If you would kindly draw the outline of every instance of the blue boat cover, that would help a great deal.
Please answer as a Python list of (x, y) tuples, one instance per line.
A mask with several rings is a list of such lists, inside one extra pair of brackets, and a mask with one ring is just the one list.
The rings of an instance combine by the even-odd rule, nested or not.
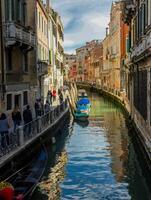
[(79, 100), (78, 103), (78, 104), (82, 104), (80, 105), (85, 104), (89, 104), (90, 102), (88, 98), (83, 98)]
[(78, 105), (77, 107), (78, 111), (83, 110), (87, 110), (89, 108), (87, 106), (82, 104), (83, 105), (79, 104)]

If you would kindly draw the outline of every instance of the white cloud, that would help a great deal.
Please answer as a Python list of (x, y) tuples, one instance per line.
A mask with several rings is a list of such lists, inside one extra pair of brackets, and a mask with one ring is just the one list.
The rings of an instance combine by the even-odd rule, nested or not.
[(64, 47), (67, 47), (65, 48), (72, 46), (76, 45), (75, 44), (75, 41), (69, 39), (65, 39), (64, 43)]
[(89, 41), (95, 39), (103, 39), (105, 35), (105, 29), (109, 22), (109, 13), (111, 5), (112, 0), (99, 0), (101, 1), (95, 0), (53, 0), (54, 4), (53, 4), (55, 9), (57, 10), (63, 21), (65, 31), (64, 36), (65, 36), (65, 40), (64, 44), (65, 50), (72, 52), (74, 51), (74, 48), (82, 45), (87, 41)]

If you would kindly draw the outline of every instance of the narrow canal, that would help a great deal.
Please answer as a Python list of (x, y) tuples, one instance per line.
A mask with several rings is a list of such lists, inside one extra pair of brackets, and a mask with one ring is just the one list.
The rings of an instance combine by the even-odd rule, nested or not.
[(52, 150), (54, 147), (53, 156), (50, 154), (52, 159), (42, 182), (32, 198), (36, 200), (48, 199), (46, 191), (49, 193), (49, 199), (54, 200), (81, 200), (130, 200), (128, 199), (137, 200), (151, 200), (151, 184), (149, 180), (151, 177), (145, 166), (143, 158), (140, 153), (138, 144), (135, 144), (135, 140), (133, 138), (133, 133), (128, 131), (125, 118), (121, 109), (103, 98), (92, 92), (89, 97), (90, 97), (92, 104), (91, 114), (88, 122), (82, 123), (70, 122), (66, 129), (65, 133), (61, 136), (63, 140), (62, 141), (59, 135), (56, 139), (56, 143), (52, 145)]

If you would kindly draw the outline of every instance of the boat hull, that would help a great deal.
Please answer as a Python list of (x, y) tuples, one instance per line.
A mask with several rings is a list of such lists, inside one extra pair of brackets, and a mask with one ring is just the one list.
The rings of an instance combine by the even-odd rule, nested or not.
[(43, 174), (46, 167), (48, 158), (47, 155), (47, 150), (43, 147), (42, 147), (40, 152), (39, 153), (33, 161), (23, 168), (7, 179), (7, 181), (13, 185), (14, 189), (14, 200), (21, 199), (30, 199), (35, 189)]

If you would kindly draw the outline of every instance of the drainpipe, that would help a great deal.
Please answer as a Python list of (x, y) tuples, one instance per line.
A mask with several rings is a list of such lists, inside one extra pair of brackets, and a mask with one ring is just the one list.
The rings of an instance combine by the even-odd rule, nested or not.
[(0, 1), (0, 28), (1, 42), (1, 69), (2, 67), (1, 72), (2, 76), (1, 74), (2, 78), (1, 83), (2, 95), (2, 99), (3, 101), (5, 97), (5, 93), (4, 82), (5, 81), (4, 74), (4, 47), (3, 32), (3, 26), (2, 11), (2, 1)]

